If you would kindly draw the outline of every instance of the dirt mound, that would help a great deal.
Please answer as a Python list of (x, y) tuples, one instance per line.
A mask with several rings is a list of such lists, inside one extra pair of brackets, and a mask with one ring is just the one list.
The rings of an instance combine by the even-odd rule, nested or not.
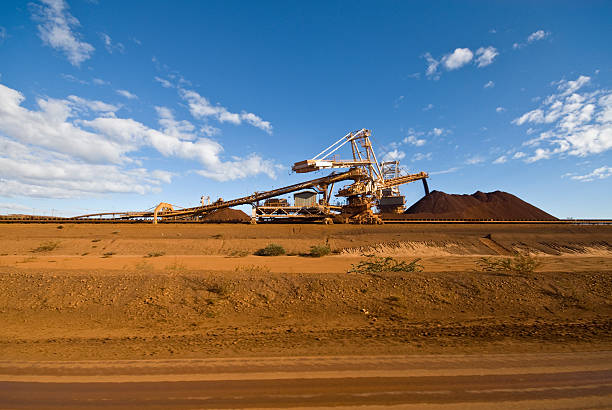
[(215, 223), (241, 223), (250, 222), (251, 218), (245, 213), (243, 211), (229, 208), (224, 208), (213, 211), (202, 218), (202, 222)]
[(414, 204), (405, 211), (404, 218), (409, 219), (483, 219), (506, 220), (557, 220), (555, 217), (509, 193), (498, 191), (486, 193), (478, 191), (471, 195), (449, 194), (439, 191), (433, 191)]

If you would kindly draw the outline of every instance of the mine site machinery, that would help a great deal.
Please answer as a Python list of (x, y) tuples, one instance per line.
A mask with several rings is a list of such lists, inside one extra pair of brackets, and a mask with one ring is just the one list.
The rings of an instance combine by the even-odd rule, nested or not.
[[(403, 211), (404, 199), (399, 194), (398, 186), (407, 183), (428, 178), (428, 174), (424, 172), (401, 175), (398, 161), (378, 163), (370, 138), (371, 134), (370, 130), (363, 129), (347, 134), (318, 154), (314, 158), (294, 163), (292, 168), (293, 172), (302, 173), (313, 172), (326, 169), (343, 168), (348, 168), (362, 171), (360, 178), (354, 179), (353, 183), (338, 190), (336, 196), (346, 198), (346, 204), (341, 206), (339, 215), (335, 216), (334, 220), (346, 223), (382, 223), (380, 216), (374, 213), (372, 209), (376, 204), (382, 211), (388, 210), (389, 206), (381, 205), (381, 200), (389, 202), (387, 198), (401, 198), (401, 205), (393, 207), (395, 213), (400, 207)], [(350, 143), (353, 158), (348, 160), (339, 159), (332, 155), (343, 146)], [(323, 198), (328, 201), (329, 194)]]
[[(349, 169), (343, 172), (334, 171), (329, 175), (280, 188), (261, 192), (256, 192), (248, 196), (226, 201), (220, 198), (211, 204), (209, 196), (201, 196), (199, 207), (179, 208), (169, 203), (163, 202), (151, 209), (143, 212), (106, 213), (82, 215), (72, 219), (80, 219), (106, 218), (116, 220), (146, 220), (170, 222), (175, 221), (199, 221), (211, 212), (226, 208), (242, 205), (252, 205), (252, 221), (295, 220), (319, 221), (327, 223), (381, 224), (382, 220), (379, 214), (373, 213), (373, 207), (378, 207), (381, 212), (397, 213), (403, 211), (404, 199), (399, 193), (398, 185), (422, 180), (427, 194), (428, 190), (426, 182), (428, 174), (424, 172), (410, 174), (401, 172), (398, 161), (378, 162), (370, 138), (371, 132), (365, 128), (347, 134), (311, 159), (296, 162), (291, 169), (297, 173), (306, 173), (330, 169)], [(353, 181), (338, 190), (335, 196), (347, 199), (345, 204), (330, 204), (335, 184), (343, 181)], [(335, 153), (346, 144), (350, 144), (353, 159), (339, 159)], [(279, 197), (293, 192), (295, 202), (292, 207), (287, 200)]]

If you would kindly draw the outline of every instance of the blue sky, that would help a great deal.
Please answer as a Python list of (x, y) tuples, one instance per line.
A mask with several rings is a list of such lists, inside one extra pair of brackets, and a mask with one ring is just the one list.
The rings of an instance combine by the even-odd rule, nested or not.
[[(607, 1), (325, 2), (254, 2), (41, 0), (0, 2), (0, 213), (27, 213), (69, 215), (116, 210), (145, 210), (162, 201), (181, 206), (195, 206), (202, 195), (229, 199), (319, 176), (289, 173), (292, 163), (311, 157), (349, 131), (370, 128), (379, 159), (398, 159), (410, 172), (429, 171), (431, 188), (450, 193), (500, 190), (512, 193), (560, 218), (612, 218), (612, 52), (612, 3)], [(409, 204), (423, 196), (420, 183), (401, 187)]]

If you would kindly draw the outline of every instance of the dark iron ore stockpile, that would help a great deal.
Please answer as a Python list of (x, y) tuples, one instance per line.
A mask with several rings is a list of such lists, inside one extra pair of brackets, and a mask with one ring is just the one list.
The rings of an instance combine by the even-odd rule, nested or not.
[(240, 210), (228, 208), (221, 208), (213, 211), (202, 218), (202, 222), (215, 223), (241, 223), (250, 222), (251, 218), (244, 212)]
[(407, 209), (403, 215), (397, 215), (402, 219), (482, 219), (505, 220), (558, 220), (555, 217), (509, 193), (498, 191), (486, 193), (478, 191), (471, 195), (449, 194), (439, 191), (432, 191), (429, 195), (425, 196)]

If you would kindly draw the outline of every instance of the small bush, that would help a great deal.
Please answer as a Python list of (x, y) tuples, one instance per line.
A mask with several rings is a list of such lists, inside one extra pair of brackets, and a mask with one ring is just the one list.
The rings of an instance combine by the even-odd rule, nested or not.
[(143, 257), (147, 258), (158, 257), (165, 255), (165, 252), (161, 251), (157, 252), (150, 252), (145, 256)]
[(107, 252), (103, 254), (102, 258), (108, 258), (115, 254), (115, 252)]
[(63, 225), (59, 225), (58, 224), (57, 229), (62, 229), (65, 227)]
[(497, 272), (512, 273), (522, 275), (528, 275), (533, 274), (538, 267), (541, 266), (541, 262), (530, 255), (526, 254), (517, 254), (519, 255), (509, 258), (497, 259), (486, 257), (480, 258), (477, 264), (482, 272)]
[(309, 256), (314, 257), (322, 257), (330, 254), (331, 252), (331, 248), (327, 245), (314, 245), (316, 246), (311, 246)]
[(264, 248), (257, 250), (254, 254), (254, 255), (261, 256), (278, 256), (283, 255), (286, 253), (285, 249), (281, 246), (277, 244), (270, 244)]
[(38, 247), (34, 249), (31, 250), (31, 252), (36, 253), (43, 252), (47, 252), (55, 250), (59, 245), (59, 242), (48, 241), (43, 243)]
[(245, 257), (249, 255), (249, 252), (246, 250), (233, 250), (226, 255), (227, 258), (238, 258)]
[(348, 273), (357, 273), (364, 274), (384, 272), (419, 272), (423, 271), (423, 266), (418, 263), (421, 259), (417, 258), (410, 262), (398, 261), (391, 257), (378, 257), (374, 255), (365, 255), (367, 259), (361, 261), (356, 265), (353, 264)]

